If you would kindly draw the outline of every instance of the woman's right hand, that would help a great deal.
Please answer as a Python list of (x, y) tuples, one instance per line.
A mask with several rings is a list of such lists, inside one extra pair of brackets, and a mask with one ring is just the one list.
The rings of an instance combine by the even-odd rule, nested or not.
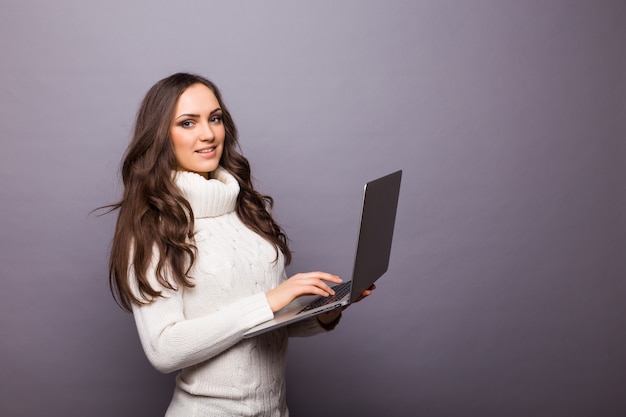
[(293, 276), (286, 280), (276, 287), (266, 293), (267, 300), (273, 312), (280, 310), (296, 298), (307, 295), (318, 295), (324, 297), (336, 294), (327, 283), (328, 282), (339, 284), (343, 282), (338, 276), (323, 272), (309, 272), (307, 273), (300, 273)]

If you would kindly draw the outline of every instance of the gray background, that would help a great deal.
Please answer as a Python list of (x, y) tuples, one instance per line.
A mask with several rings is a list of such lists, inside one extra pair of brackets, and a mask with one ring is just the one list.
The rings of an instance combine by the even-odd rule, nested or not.
[[(296, 256), (290, 272), (321, 269), (349, 276), (354, 250), (362, 183), (399, 168), (405, 171), (391, 266), (372, 298), (347, 310), (341, 328), (329, 335), (291, 341), (288, 378), (289, 401), (293, 416), (626, 416), (625, 191), (626, 1), (285, 1), (223, 2), (1, 0), (0, 5), (0, 216), (2, 228), (0, 236), (0, 416), (159, 416), (164, 412), (173, 388), (173, 375), (160, 375), (150, 367), (141, 350), (131, 316), (118, 310), (108, 291), (107, 257), (115, 216), (90, 216), (92, 208), (116, 201), (122, 191), (117, 172), (140, 100), (152, 83), (178, 70), (198, 72), (216, 81), (240, 128), (243, 153), (251, 160), (258, 187), (276, 199), (276, 216), (289, 233)], [(327, 379), (331, 368), (344, 373)]]

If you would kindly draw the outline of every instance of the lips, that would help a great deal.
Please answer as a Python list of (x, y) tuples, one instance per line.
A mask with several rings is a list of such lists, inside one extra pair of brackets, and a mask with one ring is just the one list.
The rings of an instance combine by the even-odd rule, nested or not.
[(202, 154), (207, 154), (212, 152), (215, 151), (216, 147), (208, 147), (210, 148), (205, 148), (198, 150), (194, 151), (197, 153)]
[(217, 146), (213, 146), (211, 147), (203, 148), (195, 151), (196, 154), (202, 158), (209, 159), (213, 158), (218, 155), (217, 154)]

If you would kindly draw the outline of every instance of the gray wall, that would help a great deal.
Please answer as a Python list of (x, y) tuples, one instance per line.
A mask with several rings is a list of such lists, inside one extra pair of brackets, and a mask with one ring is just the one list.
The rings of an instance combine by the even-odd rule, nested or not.
[[(259, 189), (276, 198), (276, 215), (292, 238), (295, 260), (289, 272), (317, 269), (350, 274), (362, 182), (402, 167), (405, 172), (391, 266), (372, 298), (347, 310), (341, 327), (332, 334), (292, 341), (288, 377), (290, 407), (294, 416), (347, 415), (370, 416), (620, 416), (626, 415), (625, 191), (626, 1), (351, 1), (167, 2), (4, 0), (0, 4), (0, 216), (2, 228), (0, 235), (0, 416), (161, 416), (171, 396), (174, 375), (158, 375), (143, 356), (131, 316), (118, 310), (108, 291), (107, 256), (115, 218), (88, 215), (93, 208), (116, 201), (121, 191), (117, 171), (141, 97), (155, 81), (178, 70), (198, 72), (218, 82), (240, 128), (243, 150), (252, 162)], [(327, 380), (324, 371), (335, 368), (344, 373)]]

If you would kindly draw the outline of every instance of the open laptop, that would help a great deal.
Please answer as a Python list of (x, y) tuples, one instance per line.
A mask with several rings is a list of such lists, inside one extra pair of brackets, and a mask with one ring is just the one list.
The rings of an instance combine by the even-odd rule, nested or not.
[(254, 327), (244, 334), (244, 338), (252, 337), (318, 314), (347, 305), (357, 300), (364, 290), (368, 288), (387, 271), (389, 262), (399, 194), (402, 174), (400, 170), (367, 183), (364, 188), (364, 192), (360, 228), (358, 236), (354, 267), (351, 281), (347, 281), (334, 287), (336, 294), (328, 297), (312, 296), (304, 296), (298, 298), (276, 313), (273, 319)]

